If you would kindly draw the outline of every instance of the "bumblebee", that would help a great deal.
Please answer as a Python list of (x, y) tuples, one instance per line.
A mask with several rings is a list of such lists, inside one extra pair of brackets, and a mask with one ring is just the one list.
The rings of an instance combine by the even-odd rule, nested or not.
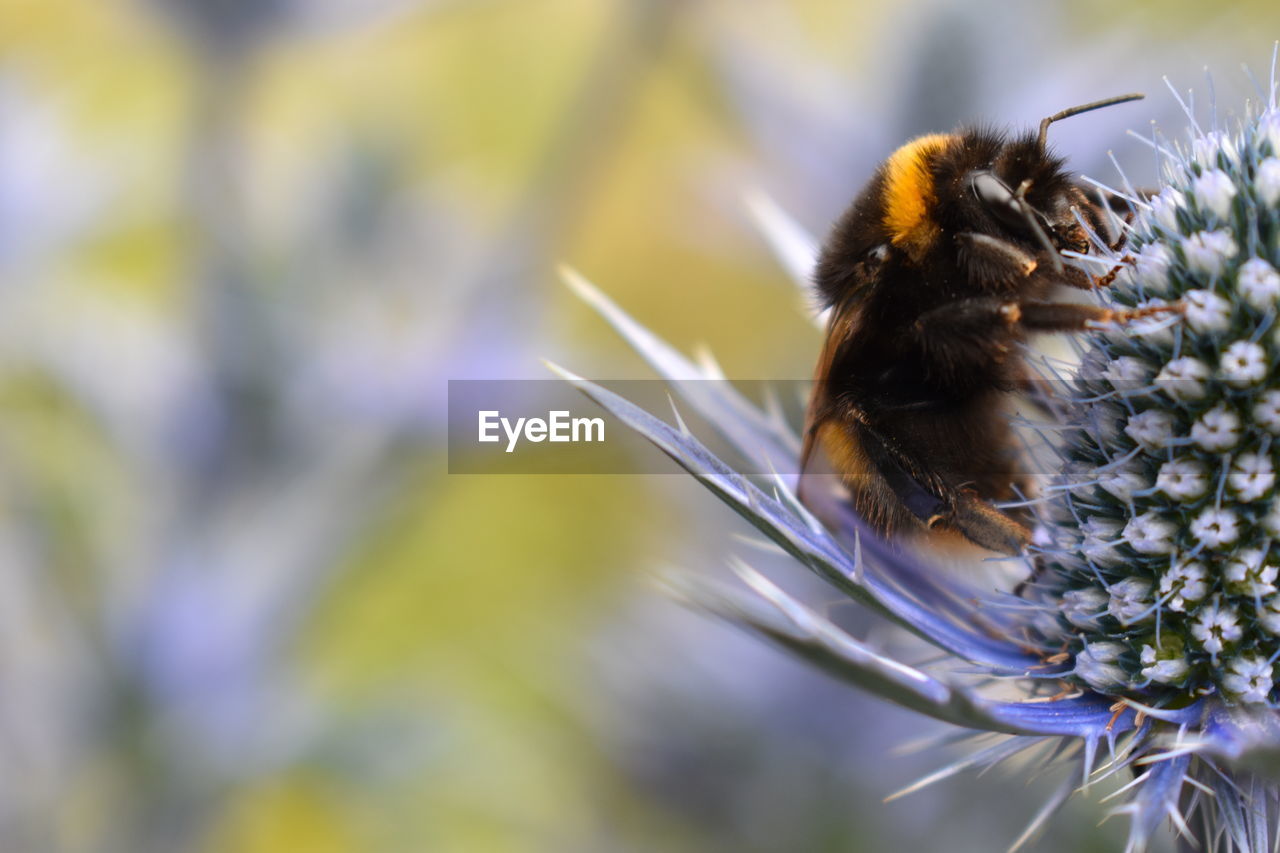
[(809, 405), (801, 459), (801, 500), (823, 515), (812, 493), (815, 473), (837, 474), (856, 513), (880, 534), (895, 539), (912, 535), (963, 539), (994, 552), (1017, 556), (1031, 540), (1026, 519), (998, 510), (992, 503), (1012, 500), (1027, 488), (1006, 407), (1011, 395), (1031, 381), (1020, 347), (1031, 332), (1074, 332), (1099, 324), (1122, 323), (1173, 307), (1121, 310), (1049, 300), (1058, 286), (1088, 289), (1109, 285), (1117, 270), (1097, 277), (1063, 263), (1061, 251), (1089, 252), (1090, 230), (1117, 251), (1123, 244), (1123, 229), (1115, 226), (1129, 202), (1085, 188), (1046, 147), (1047, 130), (1055, 120), (1143, 97), (1135, 93), (1078, 106), (1045, 118), (1036, 131), (1012, 136), (980, 127), (916, 138), (892, 153), (834, 226), (820, 254), (815, 276), (817, 291), (830, 316)]

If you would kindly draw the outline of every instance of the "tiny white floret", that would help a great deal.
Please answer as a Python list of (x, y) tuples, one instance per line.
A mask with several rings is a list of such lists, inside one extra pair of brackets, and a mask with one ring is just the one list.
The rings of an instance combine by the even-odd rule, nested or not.
[(1229, 584), (1228, 591), (1234, 594), (1247, 595), (1258, 597), (1270, 595), (1276, 592), (1274, 584), (1279, 570), (1273, 565), (1264, 565), (1265, 553), (1262, 549), (1250, 548), (1236, 552), (1226, 563), (1223, 569), (1223, 579)]
[(1227, 174), (1219, 169), (1209, 169), (1193, 180), (1192, 189), (1197, 202), (1201, 209), (1209, 211), (1218, 218), (1225, 220), (1231, 212), (1232, 202), (1237, 192), (1235, 184)]
[(1153, 614), (1152, 583), (1148, 580), (1136, 577), (1130, 577), (1108, 587), (1109, 598), (1107, 610), (1110, 615), (1122, 624), (1127, 625), (1151, 618)]
[(1241, 638), (1243, 632), (1235, 608), (1223, 604), (1216, 595), (1212, 600), (1201, 606), (1190, 626), (1191, 635), (1200, 643), (1201, 647), (1216, 659), (1217, 655), (1227, 646), (1233, 644)]
[(1196, 331), (1206, 333), (1223, 331), (1230, 327), (1231, 321), (1232, 305), (1228, 300), (1209, 290), (1198, 289), (1189, 291), (1184, 295), (1185, 315), (1187, 323)]
[(1102, 375), (1114, 384), (1139, 383), (1144, 383), (1151, 379), (1155, 372), (1153, 366), (1141, 359), (1129, 356), (1123, 356), (1113, 360), (1104, 368)]
[(1193, 357), (1185, 356), (1170, 361), (1161, 369), (1156, 378), (1158, 386), (1176, 400), (1200, 400), (1205, 395), (1207, 382), (1211, 374), (1210, 368), (1202, 361)]
[(1101, 641), (1087, 644), (1075, 657), (1075, 674), (1096, 690), (1103, 691), (1112, 691), (1128, 687), (1130, 680), (1126, 672), (1114, 662), (1128, 649), (1124, 644)]
[(1081, 551), (1085, 557), (1104, 567), (1118, 565), (1124, 561), (1124, 557), (1117, 550), (1124, 525), (1119, 521), (1098, 516), (1091, 516), (1080, 526), (1084, 536), (1081, 546)]
[(1268, 109), (1258, 120), (1255, 132), (1259, 142), (1269, 142), (1273, 154), (1280, 155), (1280, 111), (1273, 107)]
[(1157, 473), (1156, 486), (1174, 500), (1191, 500), (1199, 497), (1207, 492), (1210, 482), (1208, 470), (1202, 462), (1194, 458), (1187, 457), (1172, 460), (1163, 464)]
[(1280, 595), (1272, 595), (1260, 603), (1256, 609), (1256, 615), (1259, 624), (1276, 637), (1280, 637)]
[(1273, 156), (1267, 158), (1260, 163), (1256, 172), (1254, 185), (1259, 198), (1265, 205), (1274, 206), (1280, 201), (1280, 158)]
[[(1119, 342), (1129, 337), (1141, 338), (1147, 343), (1162, 346), (1170, 346), (1174, 341), (1174, 327), (1181, 322), (1176, 314), (1160, 312), (1132, 320), (1125, 324), (1112, 327), (1112, 331), (1103, 333), (1113, 342)], [(1150, 298), (1138, 303), (1135, 307), (1139, 309), (1164, 307), (1170, 304), (1167, 300), (1160, 298)]]
[(1224, 230), (1198, 232), (1182, 240), (1183, 251), (1188, 263), (1195, 270), (1213, 277), (1222, 274), (1237, 254), (1237, 246), (1231, 232)]
[(1123, 465), (1102, 471), (1097, 474), (1098, 483), (1101, 488), (1121, 501), (1129, 501), (1135, 493), (1147, 489), (1151, 485), (1143, 468), (1135, 462), (1130, 462)]
[(1265, 309), (1274, 306), (1280, 298), (1280, 274), (1272, 265), (1262, 258), (1254, 257), (1242, 264), (1238, 273), (1238, 291), (1250, 305), (1260, 309)]
[(1124, 430), (1135, 442), (1149, 449), (1162, 449), (1168, 446), (1169, 441), (1174, 437), (1175, 418), (1171, 412), (1160, 409), (1151, 409), (1130, 417)]
[(1202, 600), (1208, 591), (1205, 568), (1200, 562), (1188, 561), (1177, 564), (1162, 575), (1158, 591), (1161, 600), (1170, 611), (1183, 612), (1187, 603)]
[(1125, 526), (1123, 532), (1124, 538), (1134, 550), (1144, 554), (1165, 554), (1175, 551), (1174, 538), (1178, 529), (1174, 522), (1162, 518), (1153, 511), (1149, 511), (1133, 518)]
[(1159, 295), (1166, 293), (1169, 285), (1168, 271), (1174, 257), (1168, 247), (1161, 243), (1149, 243), (1136, 253), (1134, 262), (1138, 279), (1143, 287)]
[(1231, 164), (1238, 163), (1239, 155), (1235, 140), (1227, 133), (1220, 131), (1212, 131), (1195, 137), (1192, 142), (1192, 160), (1204, 166), (1217, 166), (1219, 162), (1219, 154), (1223, 154)]
[(1199, 447), (1212, 452), (1218, 452), (1234, 448), (1240, 439), (1241, 421), (1238, 415), (1222, 403), (1205, 413), (1192, 425), (1191, 438)]
[(1222, 677), (1222, 684), (1225, 690), (1235, 695), (1240, 701), (1248, 703), (1266, 703), (1270, 693), (1274, 686), (1273, 673), (1273, 665), (1264, 657), (1257, 655), (1242, 655), (1232, 659), (1227, 665), (1228, 673)]
[(1266, 392), (1260, 397), (1252, 410), (1254, 421), (1265, 430), (1273, 435), (1280, 435), (1280, 390), (1273, 389)]
[(1173, 684), (1181, 682), (1186, 676), (1190, 666), (1182, 656), (1167, 658), (1158, 658), (1156, 649), (1149, 645), (1144, 645), (1140, 654), (1140, 661), (1142, 665), (1141, 676), (1160, 683)]
[(1270, 536), (1280, 537), (1280, 502), (1272, 501), (1266, 514), (1261, 520), (1261, 526)]
[(1266, 378), (1268, 370), (1266, 352), (1258, 343), (1242, 340), (1231, 344), (1222, 352), (1219, 363), (1221, 376), (1225, 382), (1233, 387), (1241, 388), (1256, 384)]
[(1181, 192), (1171, 187), (1167, 187), (1150, 200), (1152, 217), (1158, 225), (1167, 231), (1176, 233), (1178, 229), (1177, 216), (1178, 211), (1185, 206), (1184, 200)]
[(1228, 478), (1228, 484), (1232, 491), (1243, 501), (1257, 500), (1275, 485), (1275, 473), (1269, 456), (1253, 452), (1239, 453), (1233, 461)]
[(1066, 591), (1062, 597), (1062, 613), (1069, 622), (1077, 627), (1086, 629), (1096, 627), (1097, 620), (1106, 610), (1109, 600), (1109, 595), (1094, 586), (1081, 589)]
[(1208, 547), (1214, 548), (1234, 542), (1239, 536), (1239, 519), (1236, 513), (1231, 509), (1210, 507), (1201, 511), (1191, 522), (1189, 526), (1191, 535)]

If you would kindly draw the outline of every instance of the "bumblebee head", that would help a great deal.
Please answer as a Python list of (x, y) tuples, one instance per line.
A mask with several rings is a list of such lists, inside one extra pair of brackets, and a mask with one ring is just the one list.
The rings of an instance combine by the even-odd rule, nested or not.
[(1043, 119), (1037, 134), (1024, 136), (1004, 145), (988, 167), (970, 169), (963, 180), (964, 188), (985, 214), (1011, 236), (1030, 238), (1048, 252), (1055, 266), (1060, 267), (1059, 253), (1064, 250), (1087, 254), (1090, 244), (1088, 233), (1082, 222), (1096, 233), (1104, 233), (1100, 209), (1067, 174), (1060, 159), (1050, 156), (1047, 150), (1047, 131), (1054, 121), (1100, 108), (1142, 98), (1142, 94), (1129, 94), (1070, 108)]
[(1061, 250), (1085, 251), (1089, 247), (1085, 232), (1076, 222), (1074, 210), (1087, 203), (1060, 159), (1045, 154), (1032, 133), (1012, 139), (997, 131), (980, 127), (951, 134), (921, 137), (901, 147), (886, 161), (882, 173), (883, 226), (890, 243), (917, 264), (959, 232), (979, 233), (1020, 244), (1034, 252), (1046, 251), (1056, 257)]
[(905, 263), (912, 266), (955, 265), (955, 243), (946, 237), (976, 231), (1022, 244), (1060, 270), (1062, 250), (1088, 252), (1089, 239), (1079, 217), (1099, 234), (1108, 232), (1102, 207), (1084, 195), (1060, 160), (1046, 152), (1046, 134), (1052, 122), (1071, 115), (1142, 97), (1127, 95), (1062, 111), (1041, 121), (1039, 131), (1011, 139), (989, 128), (918, 137), (893, 152), (834, 226), (820, 257), (814, 280), (825, 305), (836, 305), (878, 280), (871, 271), (886, 263)]
[[(1030, 147), (1031, 137), (1008, 143), (1000, 158), (988, 168), (974, 168), (965, 175), (960, 190), (969, 206), (975, 208), (974, 219), (986, 219), (1000, 236), (1018, 241), (1046, 251), (1055, 259), (1064, 250), (1086, 253), (1089, 248), (1088, 235), (1075, 214), (1096, 220), (1091, 205), (1063, 167), (1062, 162)], [(1100, 223), (1094, 221), (1089, 224), (1096, 230)]]

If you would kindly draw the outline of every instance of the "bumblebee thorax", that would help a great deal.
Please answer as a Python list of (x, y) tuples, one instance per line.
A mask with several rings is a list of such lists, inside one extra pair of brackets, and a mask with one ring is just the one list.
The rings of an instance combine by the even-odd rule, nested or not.
[(933, 214), (936, 198), (935, 180), (930, 165), (939, 152), (956, 140), (954, 134), (930, 134), (915, 139), (902, 146), (889, 157), (884, 166), (883, 224), (892, 244), (904, 250), (912, 259), (917, 260), (932, 246), (938, 235), (939, 226)]

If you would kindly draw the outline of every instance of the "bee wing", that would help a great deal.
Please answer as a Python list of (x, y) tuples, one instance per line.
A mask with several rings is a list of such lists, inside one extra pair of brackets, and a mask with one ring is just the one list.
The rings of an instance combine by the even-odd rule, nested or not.
[[(814, 387), (807, 410), (801, 457), (801, 481), (816, 446), (818, 433), (837, 412), (837, 402), (830, 397), (828, 378), (840, 354), (858, 335), (863, 313), (858, 307), (867, 294), (874, 289), (892, 252), (888, 243), (873, 248), (863, 257), (836, 276), (841, 281), (837, 290), (845, 295), (831, 306), (824, 342), (814, 373)], [(825, 255), (820, 261), (817, 276), (819, 293), (829, 298), (822, 280), (832, 275), (829, 263)]]
[(829, 372), (858, 332), (862, 313), (846, 304), (833, 310), (815, 373), (814, 387), (807, 412), (801, 454), (797, 493), (803, 503), (816, 509), (833, 496), (849, 500), (851, 487), (863, 493), (855, 502), (871, 524), (882, 531), (892, 526), (897, 506), (905, 510), (924, 523), (946, 510), (949, 491), (940, 480), (895, 448), (892, 442), (878, 432), (850, 401), (833, 398), (830, 392)]
[(858, 313), (845, 304), (831, 310), (823, 346), (814, 374), (814, 385), (807, 410), (800, 461), (800, 471), (802, 478), (808, 468), (816, 443), (818, 435), (823, 426), (835, 413), (835, 404), (829, 394), (829, 384), (827, 379), (839, 353), (857, 331)]
[(830, 524), (839, 518), (841, 507), (847, 507), (850, 501), (849, 493), (831, 460), (821, 448), (821, 435), (828, 427), (835, 428), (833, 421), (836, 411), (829, 393), (828, 376), (839, 352), (855, 332), (857, 323), (856, 313), (845, 304), (831, 309), (823, 345), (814, 374), (814, 383), (806, 413), (796, 491), (798, 499), (826, 523)]
[(901, 506), (921, 521), (927, 521), (945, 508), (944, 487), (892, 449), (891, 444), (869, 425), (862, 413), (848, 401), (832, 398), (827, 377), (843, 350), (858, 332), (860, 312), (841, 305), (833, 311), (815, 373), (815, 382), (808, 409), (802, 447), (797, 494), (805, 504), (816, 510), (830, 499), (849, 500), (851, 486), (864, 493), (861, 500), (854, 501), (872, 525), (882, 530), (892, 525), (893, 507)]

